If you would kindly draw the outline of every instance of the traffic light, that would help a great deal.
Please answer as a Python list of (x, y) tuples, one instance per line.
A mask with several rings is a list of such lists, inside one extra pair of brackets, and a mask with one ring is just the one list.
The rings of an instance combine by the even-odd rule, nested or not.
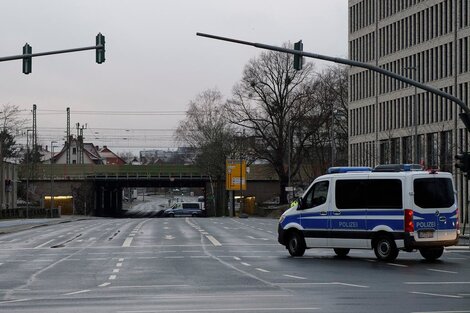
[[(30, 74), (32, 71), (32, 57), (25, 57), (27, 58), (23, 58), (23, 73), (26, 74)], [(27, 43), (26, 43), (23, 48), (23, 55), (30, 54), (32, 54), (32, 47)]]
[(96, 48), (96, 61), (99, 65), (100, 64), (105, 62), (105, 36), (100, 33), (96, 36), (96, 46), (102, 45), (102, 48)]
[[(301, 70), (303, 65), (303, 57), (299, 55), (295, 54), (294, 55), (294, 69), (299, 70)], [(303, 45), (302, 40), (298, 41), (299, 42), (294, 43), (294, 50), (301, 51), (303, 51)]]
[(460, 169), (462, 171), (460, 172), (468, 173), (470, 170), (470, 153), (466, 152), (465, 153), (459, 154), (455, 156), (456, 162), (455, 167)]

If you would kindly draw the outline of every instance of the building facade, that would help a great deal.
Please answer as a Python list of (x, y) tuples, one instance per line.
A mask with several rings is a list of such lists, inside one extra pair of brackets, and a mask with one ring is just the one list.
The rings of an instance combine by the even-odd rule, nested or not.
[[(442, 90), (457, 97), (468, 104), (470, 92), (470, 0), (349, 0), (349, 59), (369, 63)], [(420, 163), (426, 168), (436, 168), (454, 173), (459, 189), (459, 202), (466, 206), (467, 180), (454, 169), (454, 155), (469, 150), (468, 133), (458, 116), (461, 110), (455, 103), (388, 77), (361, 68), (351, 67), (349, 74), (349, 164), (373, 166), (386, 163)]]

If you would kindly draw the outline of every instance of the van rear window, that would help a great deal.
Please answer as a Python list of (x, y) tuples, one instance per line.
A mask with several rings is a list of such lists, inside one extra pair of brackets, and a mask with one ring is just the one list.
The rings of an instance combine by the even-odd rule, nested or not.
[(453, 187), (452, 182), (450, 178), (422, 178), (414, 180), (414, 201), (416, 205), (422, 208), (447, 208), (453, 205), (455, 200)]

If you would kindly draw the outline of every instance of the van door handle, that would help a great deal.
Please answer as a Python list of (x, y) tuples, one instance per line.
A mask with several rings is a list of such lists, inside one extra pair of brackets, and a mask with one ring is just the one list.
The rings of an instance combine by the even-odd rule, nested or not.
[(326, 211), (322, 211), (321, 210), (320, 215), (325, 216), (327, 215), (327, 212)]
[(341, 215), (341, 211), (334, 211), (333, 214), (337, 216), (340, 215)]
[(446, 221), (446, 217), (444, 216), (440, 216), (439, 219), (440, 222), (445, 222)]

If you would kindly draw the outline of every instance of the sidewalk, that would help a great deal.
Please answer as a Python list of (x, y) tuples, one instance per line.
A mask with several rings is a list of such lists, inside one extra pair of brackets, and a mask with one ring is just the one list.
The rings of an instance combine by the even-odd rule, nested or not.
[(59, 218), (51, 218), (29, 219), (18, 219), (0, 220), (0, 234), (6, 234), (34, 228), (39, 227), (71, 222), (81, 220), (92, 219), (96, 217), (75, 215), (73, 216), (63, 216)]

